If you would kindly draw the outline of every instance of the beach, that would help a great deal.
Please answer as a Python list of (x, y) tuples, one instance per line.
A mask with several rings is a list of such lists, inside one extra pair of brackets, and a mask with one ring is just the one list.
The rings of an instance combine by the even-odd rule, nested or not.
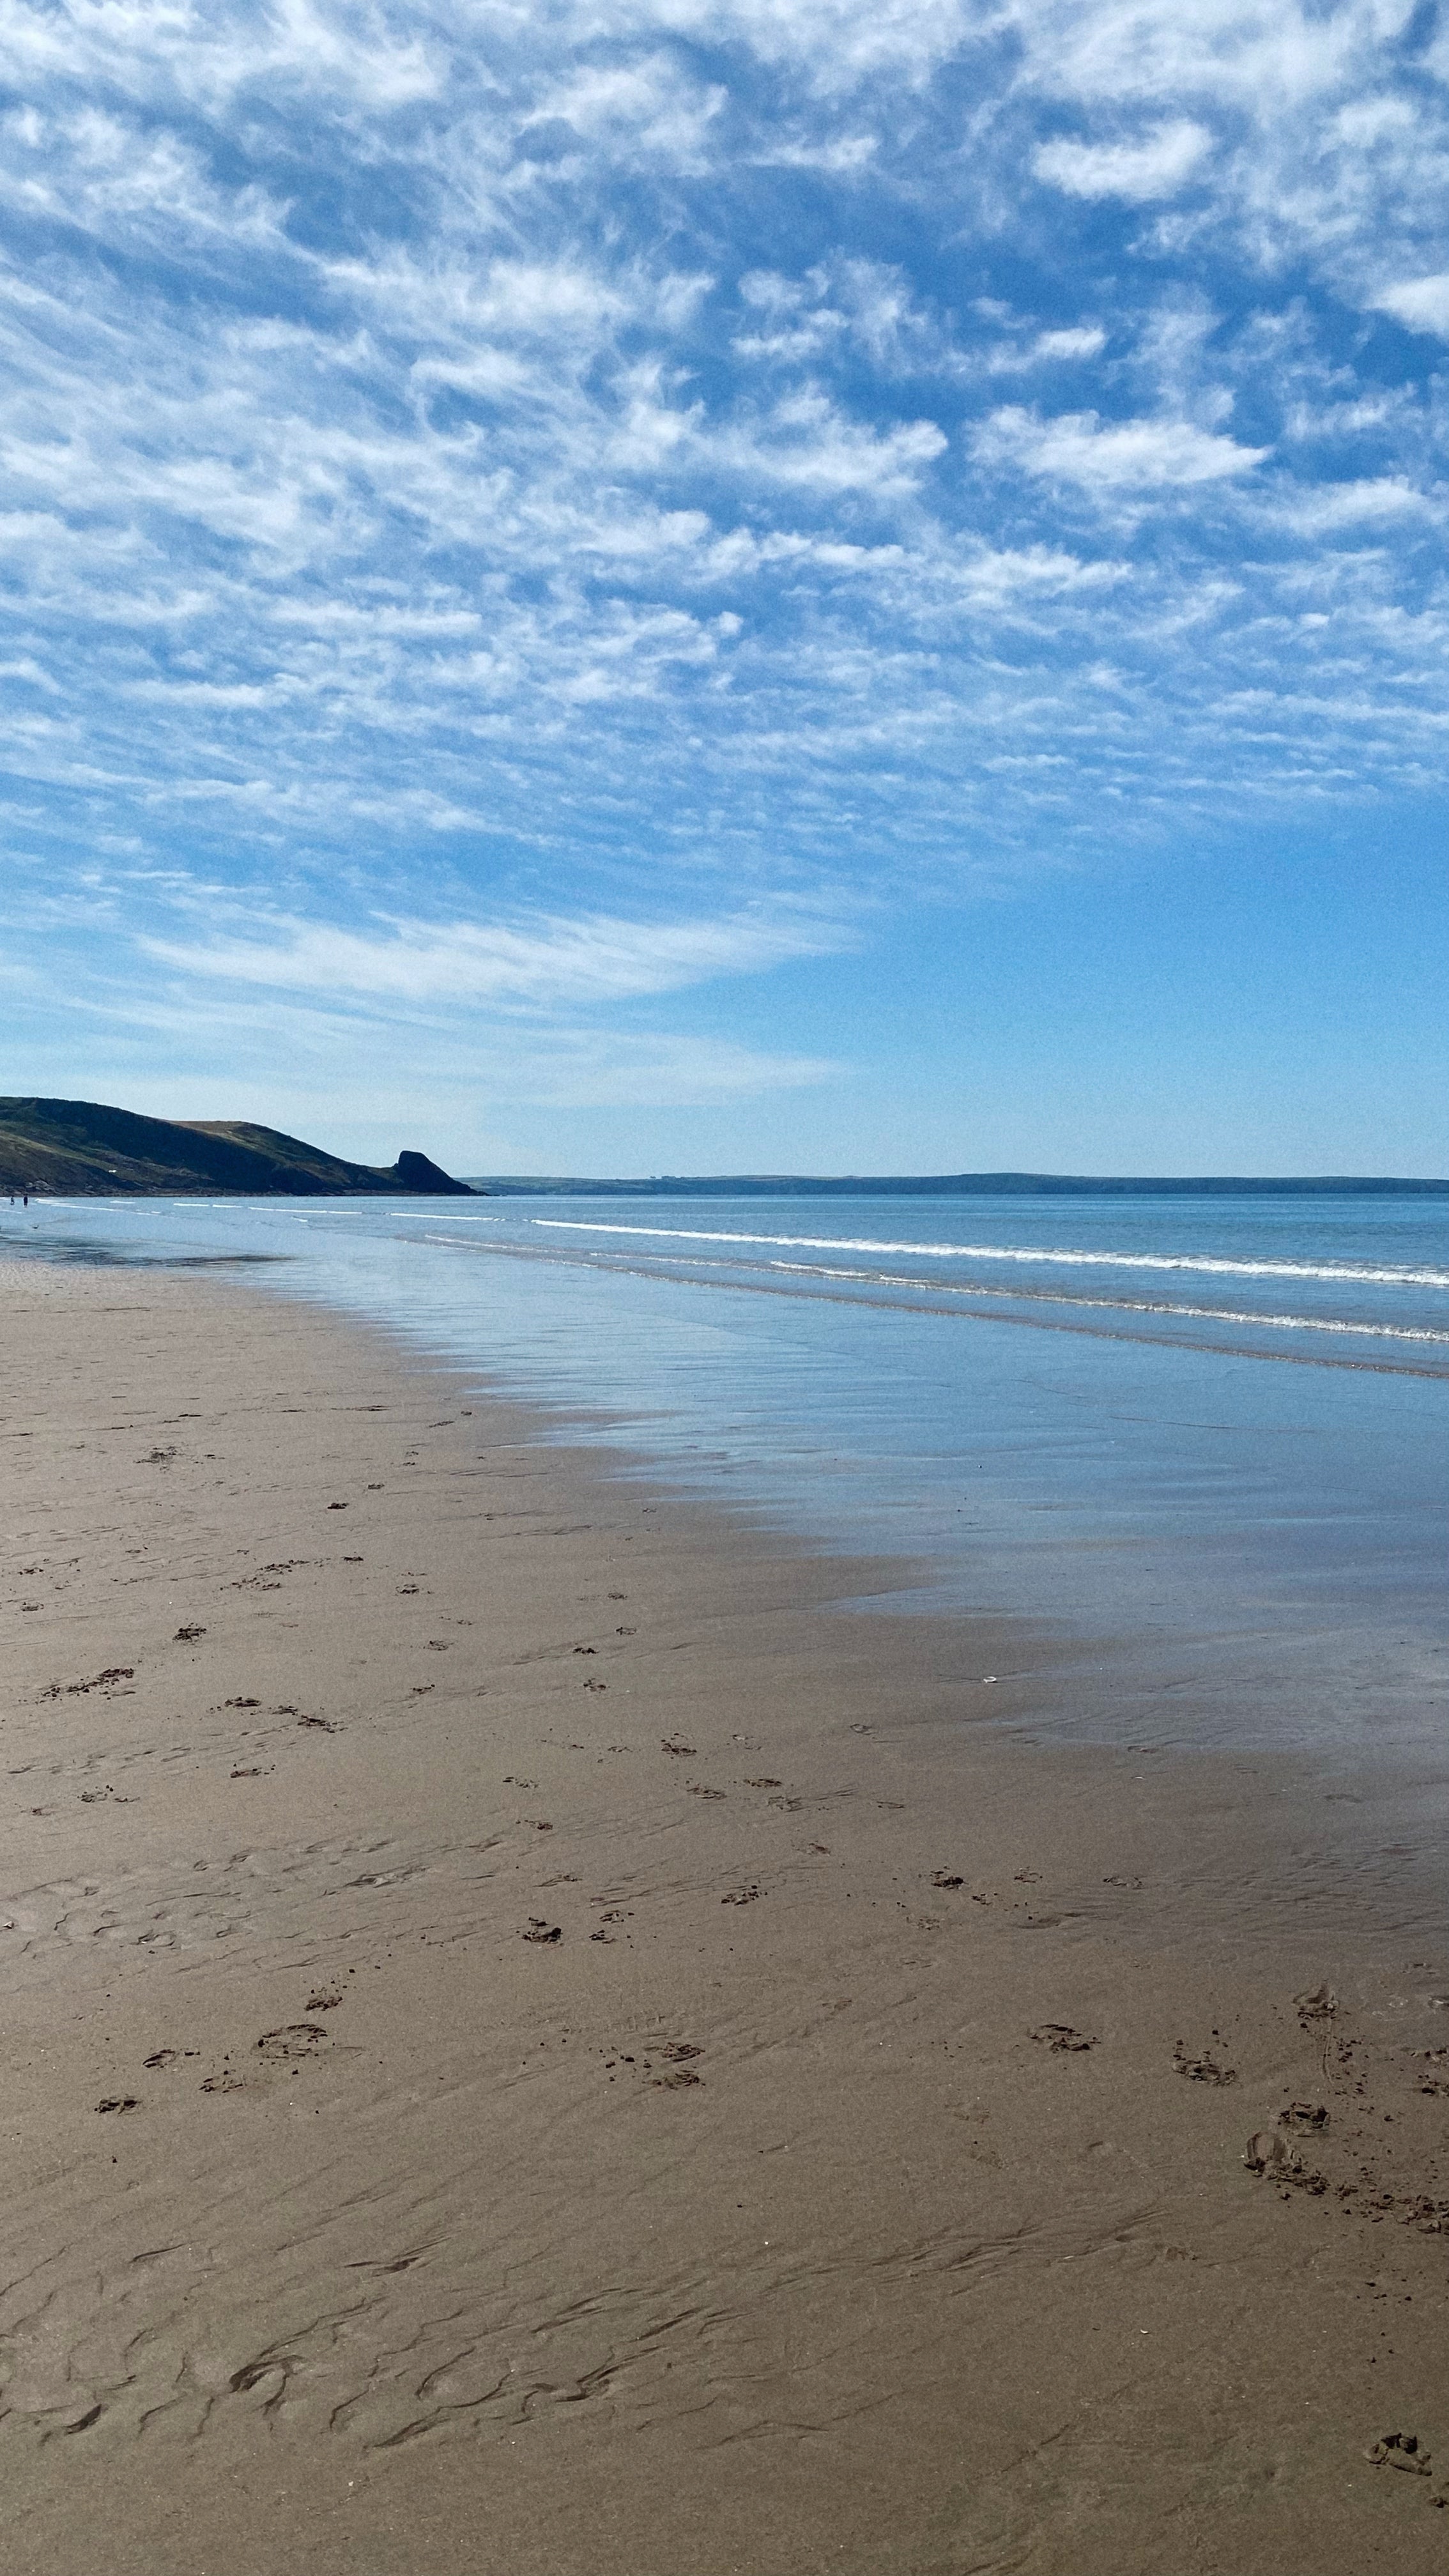
[(1046, 1741), (1071, 1658), (1045, 1625), (892, 1611), (901, 1565), (845, 1559), (542, 1436), (536, 1415), (358, 1321), (180, 1271), (2, 1267), (6, 2149), (0, 2412), (14, 2571), (619, 2576), (1024, 2570), (1031, 2576), (1430, 2570), (1449, 2547), (1449, 2334), (1442, 2297), (1449, 2212), (1449, 1958), (1378, 1861), (1351, 1860), (1322, 1779), (1303, 1756), (1163, 1753)]

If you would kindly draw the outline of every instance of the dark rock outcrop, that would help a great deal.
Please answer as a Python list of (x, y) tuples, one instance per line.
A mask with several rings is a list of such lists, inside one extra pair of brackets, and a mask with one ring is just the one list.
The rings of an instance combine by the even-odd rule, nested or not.
[(451, 1195), (475, 1195), (468, 1183), (452, 1178), (421, 1152), (406, 1150), (399, 1153), (393, 1169), (399, 1189), (416, 1194)]

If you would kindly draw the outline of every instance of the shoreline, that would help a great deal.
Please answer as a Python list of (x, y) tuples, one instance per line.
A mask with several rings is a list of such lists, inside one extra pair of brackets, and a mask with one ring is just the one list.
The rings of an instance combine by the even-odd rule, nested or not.
[[(1363, 2445), (1400, 2423), (1449, 2459), (1441, 2283), (1449, 2182), (1438, 2060), (1449, 1958), (1338, 1878), (1293, 1815), (1304, 1764), (1038, 1744), (979, 1718), (985, 1675), (1026, 1646), (1022, 1701), (1050, 1701), (1054, 1647), (1011, 1622), (839, 1614), (871, 1569), (789, 1544), (536, 1432), (539, 1418), (370, 1326), (193, 1273), (4, 1266), (6, 1874), (0, 1912), (11, 2040), (0, 2376), (17, 2576), (113, 2568), (656, 2576), (939, 2569), (1426, 2571), (1443, 2557), (1429, 2481), (1368, 2466)], [(1277, 2175), (1248, 2174), (1243, 2142), (1266, 2126), (1283, 2141)], [(1326, 2124), (1276, 2126), (1299, 2099)]]

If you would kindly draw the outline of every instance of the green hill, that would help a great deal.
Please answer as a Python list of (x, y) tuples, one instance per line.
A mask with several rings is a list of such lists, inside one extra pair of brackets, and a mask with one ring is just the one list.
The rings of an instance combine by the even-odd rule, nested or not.
[(389, 1169), (353, 1164), (287, 1135), (250, 1122), (185, 1122), (148, 1118), (105, 1105), (78, 1101), (0, 1096), (0, 1192), (53, 1196), (173, 1195), (469, 1195), (468, 1184), (453, 1179), (420, 1153), (404, 1151)]

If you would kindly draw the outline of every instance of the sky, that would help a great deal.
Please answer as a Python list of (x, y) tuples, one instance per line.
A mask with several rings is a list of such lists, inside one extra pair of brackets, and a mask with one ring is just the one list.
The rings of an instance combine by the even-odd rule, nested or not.
[(0, 0), (1, 1091), (103, 1098), (162, 1115), (255, 1117), (373, 1162), (411, 1144), (464, 1171), (1444, 1171), (1449, 1165), (1445, 432), (1449, 409), (1449, 7), (1427, 0), (500, 0), (280, 0), (269, 10), (218, 0)]

